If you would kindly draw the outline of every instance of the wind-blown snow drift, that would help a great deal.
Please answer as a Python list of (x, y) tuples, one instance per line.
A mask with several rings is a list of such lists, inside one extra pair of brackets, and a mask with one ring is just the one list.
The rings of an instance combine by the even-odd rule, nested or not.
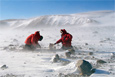
[(102, 18), (107, 18), (106, 21), (113, 21), (115, 17), (114, 15), (115, 13), (114, 11), (96, 11), (98, 12), (93, 12), (81, 13), (77, 14), (63, 15), (50, 15), (37, 17), (28, 19), (15, 19), (1, 20), (0, 23), (0, 27), (4, 27), (19, 28), (37, 28), (43, 26), (41, 27), (45, 27), (48, 26), (46, 27), (53, 26), (73, 26), (71, 25), (77, 26), (89, 24), (95, 24), (103, 22), (105, 22), (106, 25), (106, 22), (102, 20), (104, 19)]
[[(114, 56), (115, 50), (115, 21), (115, 12), (113, 11), (100, 11), (96, 12), (90, 12), (77, 14), (65, 15), (58, 15), (44, 16), (28, 19), (14, 19), (4, 20), (0, 21), (0, 27), (8, 27), (8, 29), (6, 29), (0, 28), (0, 67), (4, 66), (5, 64), (8, 68), (4, 70), (0, 68), (0, 76), (4, 77), (8, 76), (13, 77), (11, 76), (20, 77), (59, 77), (60, 74), (67, 76), (69, 74), (77, 74), (77, 70), (76, 63), (79, 59), (83, 59), (90, 62), (96, 69), (95, 73), (90, 76), (93, 77), (115, 77), (115, 54)], [(72, 42), (72, 46), (75, 48), (76, 52), (70, 59), (65, 57), (65, 52), (68, 52), (66, 51), (56, 51), (52, 52), (45, 50), (44, 49), (46, 49), (49, 47), (49, 43), (55, 43), (60, 37), (60, 29), (66, 29), (73, 37)], [(45, 38), (41, 41), (39, 41), (39, 43), (43, 49), (42, 50), (37, 50), (34, 52), (29, 52), (21, 51), (19, 50), (23, 48), (25, 39), (31, 34), (32, 34), (36, 31), (40, 31), (40, 33)], [(52, 63), (51, 61), (52, 57), (56, 54), (60, 55), (61, 60), (71, 62), (68, 64), (64, 64), (67, 62), (64, 62), (60, 61), (56, 63)], [(99, 59), (106, 61), (107, 63), (99, 65), (97, 65), (97, 60), (101, 60)], [(55, 49), (60, 49), (62, 45), (63, 44), (57, 44)], [(88, 52), (93, 52), (93, 55), (89, 55)], [(74, 25), (67, 25), (66, 21), (70, 24), (76, 24)], [(25, 29), (23, 31), (22, 27), (23, 28)], [(32, 29), (27, 29), (27, 28), (31, 28)], [(18, 28), (17, 29), (13, 29), (16, 28)], [(56, 24), (57, 21), (57, 26)]]

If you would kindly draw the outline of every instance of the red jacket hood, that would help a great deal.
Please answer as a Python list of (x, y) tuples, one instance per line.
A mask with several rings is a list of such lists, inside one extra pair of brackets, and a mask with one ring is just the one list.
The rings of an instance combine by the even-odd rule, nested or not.
[(67, 31), (65, 29), (61, 29), (61, 31), (64, 33), (61, 35), (66, 34), (67, 34)]
[(35, 36), (40, 36), (40, 35), (39, 31), (37, 31), (33, 34), (35, 34)]

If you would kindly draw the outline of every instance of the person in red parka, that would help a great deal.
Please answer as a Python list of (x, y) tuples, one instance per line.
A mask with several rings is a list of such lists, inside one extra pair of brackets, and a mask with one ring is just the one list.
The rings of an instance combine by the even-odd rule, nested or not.
[(73, 48), (71, 44), (72, 39), (72, 35), (68, 33), (67, 32), (65, 29), (61, 29), (60, 31), (61, 35), (61, 38), (55, 43), (54, 44), (54, 45), (60, 43), (61, 41), (62, 45), (62, 49), (66, 50), (69, 49)]
[(25, 49), (29, 50), (33, 50), (37, 48), (37, 47), (40, 48), (41, 48), (41, 47), (38, 42), (39, 40), (40, 42), (43, 38), (43, 36), (41, 36), (39, 31), (36, 31), (35, 33), (28, 36), (25, 41)]

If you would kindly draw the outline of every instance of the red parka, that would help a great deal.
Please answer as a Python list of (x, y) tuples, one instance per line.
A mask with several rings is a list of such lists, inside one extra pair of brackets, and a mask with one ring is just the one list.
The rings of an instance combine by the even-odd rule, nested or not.
[(28, 45), (32, 45), (36, 46), (38, 43), (39, 38), (40, 40), (40, 35), (39, 31), (37, 31), (33, 34), (32, 34), (26, 38), (25, 43)]
[(62, 33), (63, 32), (60, 39), (56, 42), (56, 44), (61, 42), (63, 46), (68, 47), (70, 47), (71, 46), (72, 36), (71, 34), (67, 33), (65, 29), (61, 29)]

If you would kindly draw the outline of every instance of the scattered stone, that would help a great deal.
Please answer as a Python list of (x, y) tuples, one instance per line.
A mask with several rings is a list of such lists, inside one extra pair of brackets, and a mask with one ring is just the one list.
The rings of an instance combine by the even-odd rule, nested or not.
[(112, 40), (110, 38), (106, 38), (106, 40)]
[(73, 49), (68, 49), (68, 52), (65, 53), (65, 56), (68, 58), (70, 58), (72, 54), (74, 55), (75, 54), (75, 50), (72, 48)]
[(81, 55), (81, 53), (78, 53), (78, 55)]
[(18, 40), (17, 39), (13, 39), (13, 42), (18, 42)]
[(111, 59), (114, 59), (115, 57), (115, 53), (111, 53)]
[(10, 49), (8, 47), (4, 47), (3, 50), (5, 50)]
[(8, 68), (8, 66), (4, 65), (0, 68), (3, 70)]
[(77, 50), (78, 50), (78, 47), (77, 46), (73, 46), (74, 49)]
[(57, 48), (53, 45), (55, 44), (50, 43), (49, 46), (50, 51), (51, 50), (55, 49)]
[(25, 47), (25, 45), (21, 45), (18, 47), (23, 48)]
[(92, 58), (95, 58), (93, 55)]
[(97, 62), (97, 64), (101, 64), (108, 63), (106, 61), (102, 60), (97, 60), (96, 64)]
[(88, 43), (85, 43), (85, 45), (88, 45)]
[(23, 75), (19, 75), (9, 74), (5, 74), (7, 75), (0, 76), (1, 77), (26, 77)]
[(8, 45), (11, 46), (15, 46), (12, 44)]
[(12, 51), (15, 50), (17, 49), (14, 47), (11, 47), (8, 49)]
[(102, 44), (99, 45), (102, 46)]
[(56, 63), (56, 62), (60, 62), (62, 65), (66, 65), (70, 63), (70, 61), (66, 59), (62, 58), (61, 59), (57, 53), (56, 55), (52, 57), (51, 62)]
[(67, 58), (70, 58), (71, 53), (70, 52), (66, 52), (65, 55)]
[(59, 55), (57, 53), (54, 57), (53, 55), (52, 62), (58, 62), (59, 59), (60, 61)]
[(55, 57), (53, 60), (53, 62), (57, 62), (58, 61)]
[(96, 69), (93, 69), (91, 64), (87, 61), (83, 60), (79, 60), (76, 65), (78, 67), (78, 71), (81, 73), (78, 75), (85, 76), (89, 76), (96, 71), (94, 70)]
[(89, 48), (89, 50), (91, 50), (95, 51), (95, 49), (93, 48)]
[(60, 59), (58, 54), (56, 54), (55, 57), (59, 60)]
[(72, 48), (73, 49), (68, 49), (68, 50), (71, 54), (75, 54), (75, 50)]
[(27, 64), (25, 61), (24, 64)]
[(86, 56), (83, 58), (87, 59), (91, 59), (91, 57), (90, 56)]
[(60, 73), (59, 73), (58, 77), (82, 77), (80, 75), (72, 73), (73, 74), (65, 74), (67, 75)]
[(96, 34), (99, 32), (97, 31), (92, 32)]
[(79, 49), (84, 49), (81, 47), (79, 47)]
[(93, 55), (93, 52), (89, 52), (88, 55)]
[(62, 65), (66, 65), (70, 63), (70, 61), (68, 59), (60, 58), (60, 63), (61, 61)]

